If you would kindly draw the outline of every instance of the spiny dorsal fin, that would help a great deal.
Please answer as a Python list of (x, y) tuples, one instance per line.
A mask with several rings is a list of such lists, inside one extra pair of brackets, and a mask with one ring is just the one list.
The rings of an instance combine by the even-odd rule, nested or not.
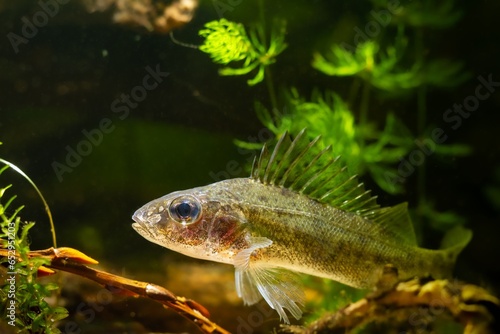
[(292, 140), (287, 133), (281, 136), (271, 153), (266, 145), (262, 148), (259, 158), (254, 160), (251, 177), (260, 183), (284, 187), (306, 195), (323, 203), (328, 204), (340, 209), (361, 215), (378, 210), (379, 206), (376, 202), (376, 197), (370, 195), (370, 191), (365, 190), (363, 184), (358, 182), (357, 177), (348, 174), (345, 166), (341, 165), (340, 159), (331, 157), (331, 147), (321, 148), (318, 142), (321, 137), (317, 137), (311, 141), (307, 140), (304, 129)]

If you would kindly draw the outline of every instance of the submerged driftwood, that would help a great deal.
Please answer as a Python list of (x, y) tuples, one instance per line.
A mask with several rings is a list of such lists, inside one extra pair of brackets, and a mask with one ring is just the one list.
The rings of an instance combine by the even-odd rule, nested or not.
[[(52, 269), (60, 270), (75, 274), (97, 282), (113, 293), (122, 295), (146, 297), (155, 301), (183, 316), (195, 324), (203, 333), (218, 334), (228, 334), (230, 333), (209, 319), (210, 315), (206, 308), (193, 300), (178, 296), (165, 288), (155, 284), (130, 279), (86, 266), (86, 264), (97, 264), (97, 261), (79, 251), (72, 248), (64, 247), (58, 248), (51, 248), (43, 250), (31, 251), (28, 256), (48, 259), (50, 263), (39, 268), (38, 275), (43, 276), (50, 275), (55, 273)], [(8, 251), (5, 249), (0, 249), (0, 256), (7, 257)]]
[(483, 333), (497, 333), (499, 329), (500, 304), (499, 300), (484, 289), (478, 286), (458, 281), (421, 279), (416, 278), (405, 282), (401, 282), (388, 289), (381, 289), (356, 302), (350, 304), (335, 313), (325, 315), (321, 318), (305, 327), (295, 326), (284, 326), (284, 332), (297, 334), (328, 333), (349, 333), (369, 325), (383, 326), (387, 330), (397, 330), (397, 333), (425, 333), (432, 332), (433, 323), (439, 320), (450, 320), (461, 324), (464, 328), (464, 334)]

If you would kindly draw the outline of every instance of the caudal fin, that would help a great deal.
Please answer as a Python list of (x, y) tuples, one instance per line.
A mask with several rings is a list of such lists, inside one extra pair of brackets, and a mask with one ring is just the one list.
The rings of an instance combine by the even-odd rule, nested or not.
[(465, 248), (472, 238), (472, 231), (461, 226), (457, 226), (446, 233), (446, 234), (442, 241), (440, 248), (452, 254), (453, 261), (455, 261), (459, 253)]
[(441, 267), (441, 271), (444, 276), (451, 276), (453, 269), (455, 263), (457, 258), (460, 253), (468, 244), (472, 238), (472, 231), (461, 226), (458, 226), (447, 232), (441, 243), (441, 254), (443, 257), (444, 266)]

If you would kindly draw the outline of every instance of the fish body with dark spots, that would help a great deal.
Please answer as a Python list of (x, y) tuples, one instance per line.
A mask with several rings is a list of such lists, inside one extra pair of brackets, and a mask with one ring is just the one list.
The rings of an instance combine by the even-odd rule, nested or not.
[(348, 175), (337, 159), (329, 159), (326, 149), (319, 153), (312, 150), (316, 140), (306, 142), (302, 131), (293, 141), (286, 135), (282, 136), (270, 155), (265, 146), (253, 167), (251, 177), (225, 180), (210, 185), (172, 193), (152, 201), (136, 211), (133, 217), (135, 230), (150, 241), (192, 257), (235, 265), (236, 290), (246, 304), (252, 304), (263, 298), (288, 323), (285, 307), (297, 320), (301, 317), (304, 298), (295, 273), (303, 273), (331, 279), (358, 288), (368, 288), (376, 285), (387, 265), (397, 268), (399, 279), (429, 275), (439, 279), (450, 273), (456, 257), (471, 238), (471, 232), (462, 228), (454, 232), (447, 242), (447, 249), (431, 250), (418, 247), (405, 203), (382, 209), (354, 176)]

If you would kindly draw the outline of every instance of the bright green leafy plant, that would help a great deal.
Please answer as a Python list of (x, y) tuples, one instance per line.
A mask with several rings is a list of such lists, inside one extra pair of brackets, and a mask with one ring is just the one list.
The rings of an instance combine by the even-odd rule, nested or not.
[[(406, 128), (392, 113), (387, 116), (385, 128), (381, 131), (376, 128), (374, 124), (367, 123), (362, 126), (356, 123), (354, 115), (345, 101), (338, 94), (328, 91), (322, 95), (317, 89), (313, 92), (310, 102), (301, 97), (296, 89), (292, 89), (287, 95), (288, 105), (287, 112), (280, 115), (273, 115), (260, 104), (256, 105), (257, 114), (265, 126), (278, 136), (286, 131), (297, 134), (302, 128), (308, 127), (307, 134), (311, 139), (319, 135), (323, 136), (317, 149), (332, 145), (332, 150), (336, 155), (340, 155), (348, 167), (348, 172), (360, 174), (368, 171), (381, 188), (390, 193), (401, 191), (401, 185), (393, 183), (383, 176), (389, 171), (394, 171), (394, 163), (398, 162), (400, 157), (406, 155), (413, 145), (412, 135)], [(237, 142), (238, 145), (247, 148), (253, 148), (242, 142)]]
[[(381, 137), (372, 145), (363, 146), (363, 155), (368, 158), (385, 157), (367, 162), (367, 169), (379, 186), (389, 193), (402, 193), (407, 176), (401, 177), (394, 165), (419, 148), (418, 144), (431, 137), (430, 132), (437, 127), (426, 124), (428, 110), (427, 95), (432, 88), (447, 88), (454, 87), (469, 77), (468, 73), (463, 70), (463, 62), (446, 59), (433, 59), (424, 48), (424, 27), (431, 29), (450, 27), (461, 17), (461, 12), (457, 10), (453, 0), (448, 0), (438, 4), (431, 1), (424, 0), (401, 4), (389, 14), (388, 8), (392, 6), (386, 0), (372, 0), (376, 7), (381, 8), (390, 16), (386, 21), (392, 23), (386, 26), (372, 39), (361, 42), (355, 47), (340, 43), (334, 43), (330, 48), (330, 52), (322, 53), (316, 52), (311, 66), (325, 74), (331, 76), (353, 77), (353, 87), (360, 86), (362, 90), (360, 96), (358, 125), (363, 128), (370, 123), (369, 106), (380, 97), (385, 98), (413, 97), (417, 100), (414, 111), (416, 128), (416, 136), (408, 132), (400, 138), (405, 138), (404, 150), (395, 150), (385, 145), (377, 145), (389, 139), (386, 143), (397, 141), (389, 136)], [(453, 212), (441, 213), (435, 210), (425, 190), (425, 160), (416, 169), (418, 199), (416, 220), (425, 219), (430, 227), (445, 230), (453, 225), (462, 224), (462, 220), (452, 218), (457, 217)], [(435, 144), (431, 159), (468, 155), (470, 148), (460, 144)], [(388, 113), (386, 127), (391, 129), (390, 113)], [(382, 150), (369, 152), (374, 147)], [(386, 36), (395, 36), (393, 41)], [(403, 154), (398, 157), (391, 154)], [(361, 168), (358, 173), (364, 173)]]
[(229, 21), (225, 19), (219, 19), (221, 20), (208, 22), (203, 30), (199, 31), (199, 35), (205, 38), (204, 43), (200, 46), (200, 50), (209, 54), (215, 63), (226, 65), (233, 62), (243, 62), (239, 68), (226, 67), (219, 70), (220, 75), (228, 76), (235, 75), (245, 75), (257, 69), (257, 74), (251, 79), (247, 81), (248, 85), (253, 86), (264, 80), (265, 68), (275, 62), (277, 57), (286, 47), (284, 40), (284, 35), (285, 27), (283, 23), (275, 26), (271, 33), (269, 46), (266, 45), (266, 36), (263, 28), (260, 24), (255, 28), (250, 30), (248, 34), (242, 24)]
[(430, 85), (440, 87), (448, 87), (464, 80), (465, 76), (460, 74), (463, 66), (460, 62), (441, 60), (433, 60), (426, 62), (417, 61), (411, 66), (405, 64), (405, 54), (408, 47), (408, 40), (404, 33), (404, 29), (399, 27), (394, 44), (388, 46), (383, 50), (379, 42), (372, 40), (360, 43), (352, 51), (339, 44), (333, 44), (329, 53), (325, 56), (315, 52), (312, 66), (325, 74), (332, 76), (355, 76), (359, 77), (368, 84), (388, 94), (396, 96), (424, 85)]
[[(312, 65), (316, 69), (328, 75), (335, 76), (357, 76), (376, 88), (387, 91), (392, 91), (410, 89), (417, 87), (421, 82), (421, 69), (415, 66), (408, 70), (399, 70), (398, 63), (402, 56), (402, 47), (392, 46), (383, 51), (378, 43), (374, 41), (367, 41), (359, 44), (356, 49), (352, 52), (335, 43), (331, 48), (331, 52), (327, 57), (316, 52)], [(404, 45), (404, 40), (400, 40), (399, 43)]]
[[(12, 210), (11, 205), (16, 196), (12, 196), (8, 201), (0, 203), (0, 247), (9, 250), (9, 256), (1, 259), (1, 263), (7, 270), (2, 275), (7, 276), (5, 281), (0, 288), (0, 313), (6, 316), (9, 325), (14, 326), (19, 333), (61, 333), (56, 327), (57, 321), (67, 317), (68, 313), (65, 308), (51, 306), (46, 300), (59, 288), (55, 283), (42, 284), (37, 281), (37, 272), (42, 265), (47, 264), (48, 260), (41, 258), (32, 258), (28, 256), (30, 249), (28, 238), (28, 233), (35, 223), (23, 223), (18, 215), (22, 207)], [(10, 186), (0, 189), (0, 201), (5, 193)], [(7, 168), (0, 169), (0, 174)]]

